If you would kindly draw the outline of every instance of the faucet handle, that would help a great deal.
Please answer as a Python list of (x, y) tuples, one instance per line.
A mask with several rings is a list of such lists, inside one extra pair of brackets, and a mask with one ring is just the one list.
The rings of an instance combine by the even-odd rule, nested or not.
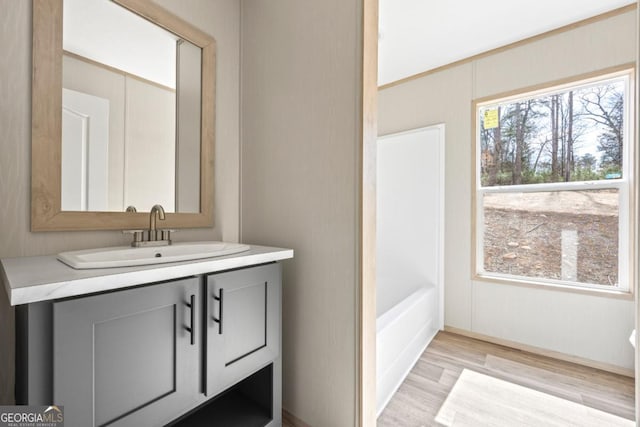
[(161, 240), (169, 242), (170, 245), (171, 243), (171, 233), (177, 232), (179, 230), (171, 229), (159, 229), (158, 231), (160, 232), (161, 236)]
[(137, 247), (141, 241), (142, 243), (144, 230), (123, 230), (122, 233), (125, 234), (133, 234), (133, 241), (131, 245), (135, 247), (136, 245)]
[(122, 234), (133, 234), (134, 236), (138, 233), (142, 233), (146, 230), (140, 229), (132, 229), (130, 230), (122, 230)]

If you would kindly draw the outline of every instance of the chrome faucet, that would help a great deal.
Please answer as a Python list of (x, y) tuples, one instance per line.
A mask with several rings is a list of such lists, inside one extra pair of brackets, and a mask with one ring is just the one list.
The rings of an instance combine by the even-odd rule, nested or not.
[(164, 209), (161, 205), (157, 204), (151, 208), (150, 213), (150, 224), (148, 232), (148, 241), (157, 241), (158, 239), (156, 225), (156, 218), (159, 218), (161, 220), (165, 220), (165, 213)]
[[(161, 205), (157, 204), (150, 209), (149, 228), (146, 232), (143, 230), (130, 230), (123, 232), (133, 234), (133, 242), (130, 244), (134, 247), (155, 246), (163, 246), (171, 244), (171, 232), (176, 230), (163, 229), (159, 230), (157, 228), (157, 219), (162, 221), (166, 218), (164, 209)], [(147, 238), (145, 241), (145, 233)]]

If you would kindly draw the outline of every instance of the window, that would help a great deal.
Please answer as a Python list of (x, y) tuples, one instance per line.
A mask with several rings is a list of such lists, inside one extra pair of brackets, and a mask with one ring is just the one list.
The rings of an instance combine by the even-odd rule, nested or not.
[(632, 231), (630, 198), (632, 181), (630, 163), (632, 156), (631, 101), (632, 69), (514, 96), (473, 103), (476, 116), (475, 201), (475, 277), (506, 281), (569, 286), (586, 288), (628, 291), (630, 279), (630, 238)]

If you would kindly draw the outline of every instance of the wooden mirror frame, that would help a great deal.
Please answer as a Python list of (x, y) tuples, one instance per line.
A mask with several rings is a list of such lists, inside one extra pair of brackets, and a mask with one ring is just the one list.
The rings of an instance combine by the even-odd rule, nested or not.
[[(98, 230), (144, 229), (148, 227), (149, 213), (61, 211), (61, 164), (62, 112), (63, 0), (33, 0), (32, 98), (32, 138), (31, 231)], [(163, 228), (186, 228), (209, 227), (213, 225), (214, 182), (215, 106), (215, 40), (192, 25), (151, 2), (143, 0), (111, 0), (121, 6), (201, 48), (202, 55), (200, 182), (200, 213), (167, 213)]]

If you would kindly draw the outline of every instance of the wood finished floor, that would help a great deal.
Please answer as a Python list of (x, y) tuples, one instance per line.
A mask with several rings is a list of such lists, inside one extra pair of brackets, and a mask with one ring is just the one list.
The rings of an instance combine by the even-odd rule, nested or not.
[(283, 409), (282, 416), (282, 427), (309, 427), (308, 425), (301, 420), (298, 419), (298, 418), (284, 410)]
[(446, 332), (440, 332), (430, 344), (378, 419), (378, 427), (399, 427), (440, 426), (434, 419), (462, 371), (466, 368), (487, 375), (572, 401), (629, 419), (634, 420), (634, 379), (502, 346)]
[(282, 426), (283, 427), (296, 427), (294, 423), (284, 416), (283, 415)]
[(282, 426), (285, 427), (296, 427), (287, 419), (283, 419)]

